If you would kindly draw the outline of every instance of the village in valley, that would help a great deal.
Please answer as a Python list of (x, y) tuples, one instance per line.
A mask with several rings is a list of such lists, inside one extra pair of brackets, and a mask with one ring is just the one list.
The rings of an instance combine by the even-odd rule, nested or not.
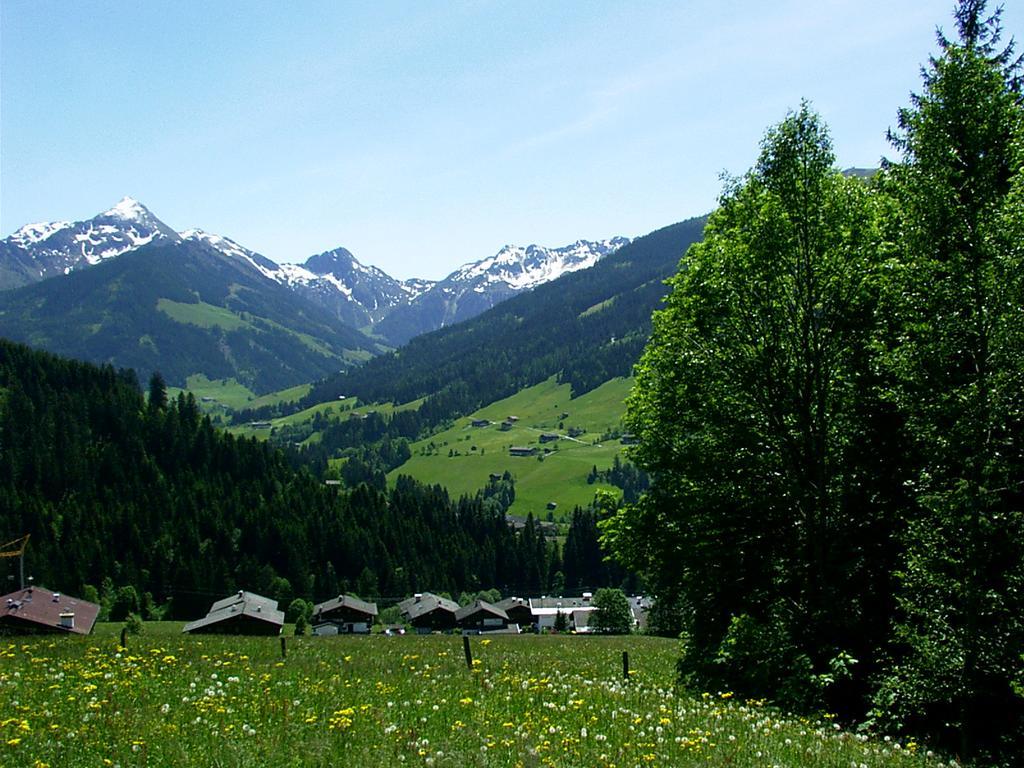
[[(389, 636), (413, 633), (513, 634), (558, 632), (576, 634), (590, 634), (596, 632), (590, 621), (600, 608), (594, 601), (592, 592), (585, 592), (579, 597), (506, 598), (494, 604), (478, 598), (464, 607), (449, 598), (430, 593), (418, 593), (398, 603), (400, 623), (379, 626), (378, 604), (350, 595), (341, 595), (313, 606), (310, 622), (312, 636), (351, 635), (370, 635), (378, 625), (381, 633)], [(34, 585), (30, 585), (0, 598), (0, 634), (60, 633), (90, 635), (101, 610), (100, 605)], [(181, 631), (187, 634), (213, 634), (259, 636), (277, 636), (285, 631), (285, 617), (276, 600), (242, 590), (214, 602), (206, 616), (186, 624)], [(642, 596), (627, 597), (633, 631), (645, 630), (651, 600)]]

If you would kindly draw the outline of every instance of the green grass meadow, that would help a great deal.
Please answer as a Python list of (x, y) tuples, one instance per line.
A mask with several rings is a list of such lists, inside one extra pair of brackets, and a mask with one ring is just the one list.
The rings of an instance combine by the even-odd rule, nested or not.
[[(617, 489), (599, 484), (587, 484), (587, 476), (593, 467), (607, 469), (623, 449), (618, 440), (600, 441), (601, 434), (618, 429), (625, 409), (624, 402), (632, 384), (632, 379), (615, 379), (576, 399), (572, 399), (569, 384), (558, 384), (553, 378), (458, 420), (451, 428), (411, 445), (412, 458), (388, 475), (391, 482), (400, 474), (410, 475), (424, 482), (442, 484), (454, 496), (474, 493), (486, 485), (490, 474), (509, 471), (515, 479), (516, 497), (510, 513), (524, 518), (528, 513), (545, 519), (549, 501), (556, 504), (555, 519), (564, 519), (576, 505), (585, 506), (592, 502), (596, 490), (601, 488), (618, 493)], [(511, 446), (530, 446), (538, 449), (538, 457), (518, 457), (508, 454)], [(543, 432), (559, 433), (563, 438), (542, 445), (538, 440)], [(510, 416), (519, 418), (509, 431), (500, 431), (499, 424)], [(587, 430), (575, 440), (565, 435), (571, 426)], [(486, 427), (472, 427), (472, 420), (486, 419), (494, 423)], [(552, 450), (547, 454), (542, 453), (545, 447)]]
[[(147, 624), (143, 636), (131, 636), (122, 650), (112, 630), (84, 638), (44, 636), (0, 639), (0, 765), (38, 768), (114, 766), (286, 767), (340, 765), (489, 766), (805, 766), (827, 768), (942, 765), (915, 745), (872, 740), (842, 731), (829, 720), (789, 719), (758, 702), (740, 702), (728, 692), (685, 693), (673, 687), (677, 642), (647, 637), (505, 636), (471, 640), (473, 667), (468, 669), (459, 636), (287, 638), (287, 657), (282, 658), (279, 638), (183, 636), (178, 625)], [(622, 651), (630, 653), (631, 675), (623, 679)]]

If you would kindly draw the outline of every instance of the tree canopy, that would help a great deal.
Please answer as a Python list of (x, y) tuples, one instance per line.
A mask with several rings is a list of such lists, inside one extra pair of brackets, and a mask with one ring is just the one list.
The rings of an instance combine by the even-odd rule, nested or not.
[(653, 328), (628, 405), (628, 427), (641, 439), (631, 458), (652, 477), (650, 490), (604, 525), (604, 540), (625, 564), (642, 569), (670, 610), (658, 618), (687, 637), (682, 673), (703, 686), (718, 685), (806, 708), (822, 707), (887, 728), (921, 734), (967, 758), (1013, 764), (1024, 748), (1024, 661), (1024, 277), (1024, 114), (1021, 103), (1020, 59), (1000, 43), (999, 12), (987, 16), (981, 0), (962, 0), (956, 10), (957, 40), (939, 35), (940, 52), (924, 71), (924, 88), (900, 114), (891, 138), (902, 156), (869, 181), (846, 178), (836, 168), (827, 129), (806, 103), (766, 133), (757, 163), (744, 177), (730, 180), (701, 242), (689, 248)]

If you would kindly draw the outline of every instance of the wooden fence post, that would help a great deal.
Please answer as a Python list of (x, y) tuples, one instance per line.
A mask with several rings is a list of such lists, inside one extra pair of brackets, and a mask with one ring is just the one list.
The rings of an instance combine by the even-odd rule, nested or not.
[(624, 680), (629, 681), (629, 656), (627, 651), (623, 651), (622, 656), (622, 660), (623, 674)]
[(472, 671), (472, 655), (469, 638), (467, 635), (463, 635), (463, 644), (467, 667)]
[(281, 655), (282, 659), (286, 659), (287, 652), (286, 649), (286, 638), (282, 635), (280, 638)]
[(127, 636), (127, 627), (123, 627), (121, 631), (120, 638), (120, 642), (119, 646), (122, 650), (127, 648), (127, 644), (126, 640)]

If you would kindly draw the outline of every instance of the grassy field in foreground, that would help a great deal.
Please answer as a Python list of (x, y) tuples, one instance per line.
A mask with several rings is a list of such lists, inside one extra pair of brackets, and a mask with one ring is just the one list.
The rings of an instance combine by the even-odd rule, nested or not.
[[(569, 384), (559, 384), (553, 378), (490, 405), (456, 422), (451, 428), (411, 445), (412, 458), (388, 475), (392, 482), (401, 474), (411, 475), (424, 482), (442, 484), (454, 496), (474, 493), (487, 484), (489, 475), (509, 471), (515, 479), (516, 499), (509, 512), (523, 518), (529, 513), (542, 519), (547, 516), (549, 503), (557, 504), (553, 517), (562, 519), (571, 514), (573, 507), (590, 505), (598, 488), (621, 493), (611, 486), (587, 484), (587, 476), (593, 467), (606, 470), (623, 449), (618, 440), (600, 441), (601, 434), (619, 429), (632, 379), (614, 379), (578, 398), (571, 400)], [(514, 457), (509, 454), (510, 445), (535, 447), (541, 455), (534, 457)], [(518, 419), (509, 431), (500, 431), (499, 423), (511, 415)], [(546, 432), (562, 435), (559, 440), (541, 444), (540, 435)], [(586, 431), (576, 439), (569, 439), (567, 433), (572, 426)], [(493, 423), (486, 427), (471, 427), (474, 419), (487, 419)], [(544, 447), (552, 450), (543, 456)]]
[[(844, 733), (827, 721), (790, 720), (756, 702), (738, 702), (726, 691), (693, 696), (672, 689), (676, 642), (644, 637), (507, 636), (472, 640), (474, 667), (467, 670), (459, 636), (288, 638), (287, 657), (282, 659), (278, 638), (191, 637), (151, 630), (128, 640), (129, 649), (119, 650), (114, 636), (9, 638), (0, 643), (0, 765), (44, 767), (237, 766), (409, 765), (424, 766), (800, 766), (823, 767), (939, 766), (939, 762), (913, 745), (874, 741)], [(629, 651), (633, 675), (622, 680), (621, 651)]]

